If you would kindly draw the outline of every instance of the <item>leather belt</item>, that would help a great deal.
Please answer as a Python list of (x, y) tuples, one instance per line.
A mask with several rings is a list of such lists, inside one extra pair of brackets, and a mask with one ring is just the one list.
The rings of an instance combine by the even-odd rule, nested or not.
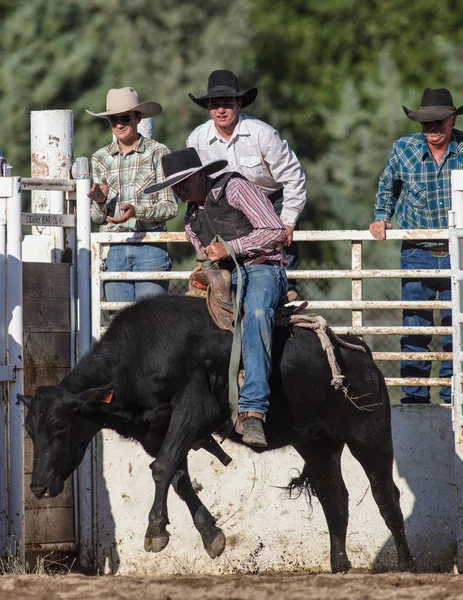
[(404, 240), (403, 242), (402, 249), (419, 249), (428, 251), (432, 254), (436, 256), (445, 256), (449, 254), (449, 244), (448, 240), (436, 241), (435, 242), (429, 241), (416, 241)]

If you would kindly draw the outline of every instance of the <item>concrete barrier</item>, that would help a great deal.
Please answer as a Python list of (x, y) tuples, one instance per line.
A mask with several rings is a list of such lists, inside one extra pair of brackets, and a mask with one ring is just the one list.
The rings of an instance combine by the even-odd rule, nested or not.
[[(190, 472), (198, 487), (201, 499), (217, 519), (227, 538), (227, 546), (223, 555), (214, 561), (208, 557), (186, 507), (172, 490), (169, 496), (170, 543), (162, 553), (150, 554), (143, 550), (144, 535), (154, 495), (154, 485), (149, 467), (151, 460), (137, 443), (124, 440), (106, 429), (96, 443), (96, 554), (100, 572), (128, 574), (155, 574), (190, 573), (213, 574), (305, 569), (329, 571), (329, 535), (323, 512), (316, 497), (312, 499), (312, 508), (304, 496), (289, 501), (282, 489), (302, 466), (302, 460), (292, 448), (258, 454), (247, 448), (225, 441), (224, 448), (234, 459), (227, 468), (203, 451), (190, 452)], [(420, 406), (393, 406), (392, 416), (395, 453), (394, 477), (401, 493), (401, 502), (410, 546), (421, 570), (452, 571), (456, 541), (455, 525), (456, 501), (454, 440), (450, 407), (442, 405)], [(343, 456), (343, 474), (350, 496), (350, 517), (347, 541), (347, 549), (354, 568), (390, 569), (396, 565), (395, 546), (372, 497), (368, 481), (361, 467), (346, 449)]]

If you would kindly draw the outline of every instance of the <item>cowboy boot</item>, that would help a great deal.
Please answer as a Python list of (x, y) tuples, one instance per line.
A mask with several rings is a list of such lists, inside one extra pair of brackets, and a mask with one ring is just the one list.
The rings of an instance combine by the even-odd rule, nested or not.
[(264, 415), (253, 411), (239, 413), (235, 429), (239, 434), (243, 435), (242, 442), (250, 446), (259, 447), (266, 447), (268, 446), (263, 428)]

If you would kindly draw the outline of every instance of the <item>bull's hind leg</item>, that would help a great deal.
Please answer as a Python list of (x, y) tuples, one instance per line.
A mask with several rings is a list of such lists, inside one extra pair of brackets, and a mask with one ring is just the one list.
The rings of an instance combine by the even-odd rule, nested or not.
[(415, 571), (416, 567), (406, 539), (403, 515), (400, 506), (400, 493), (393, 480), (393, 458), (392, 441), (389, 436), (389, 441), (382, 441), (378, 438), (374, 438), (374, 446), (365, 444), (349, 443), (349, 447), (353, 455), (361, 464), (370, 482), (372, 493), (381, 514), (394, 539), (398, 556), (398, 566), (401, 571)]
[(190, 511), (195, 526), (201, 536), (203, 543), (205, 549), (211, 558), (217, 558), (222, 554), (225, 548), (226, 540), (225, 536), (220, 528), (216, 527), (216, 522), (214, 518), (200, 500), (194, 489), (189, 475), (188, 468), (187, 459), (185, 459), (174, 476), (172, 484), (176, 492), (179, 496), (187, 505)]
[(349, 570), (351, 565), (346, 552), (346, 539), (348, 520), (348, 492), (343, 480), (341, 470), (341, 455), (344, 444), (340, 442), (336, 442), (329, 440), (325, 440), (295, 447), (305, 461), (305, 465), (300, 480), (300, 485), (306, 485), (319, 500), (322, 506), (328, 526), (330, 538), (330, 552), (331, 568), (333, 573), (345, 572)]

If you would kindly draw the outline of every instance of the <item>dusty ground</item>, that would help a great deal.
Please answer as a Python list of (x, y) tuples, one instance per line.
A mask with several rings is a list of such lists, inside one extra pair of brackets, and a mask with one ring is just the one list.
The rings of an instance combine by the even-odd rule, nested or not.
[(31, 575), (21, 576), (7, 575), (0, 577), (0, 600), (94, 600), (198, 600), (202, 599), (227, 600), (374, 600), (424, 600), (463, 599), (463, 576), (448, 574), (388, 574), (368, 575), (364, 574), (332, 575), (283, 574), (203, 577), (199, 576), (178, 576), (158, 578), (124, 577), (89, 577), (71, 574), (60, 576)]

